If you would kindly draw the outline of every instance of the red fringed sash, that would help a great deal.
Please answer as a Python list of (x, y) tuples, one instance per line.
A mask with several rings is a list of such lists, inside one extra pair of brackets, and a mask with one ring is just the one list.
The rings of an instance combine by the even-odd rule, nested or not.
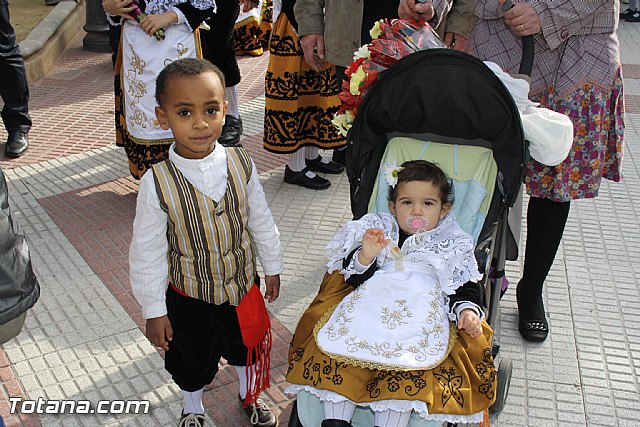
[[(236, 310), (243, 341), (248, 350), (246, 372), (248, 391), (244, 401), (244, 407), (255, 402), (261, 392), (270, 387), (270, 355), (272, 343), (272, 337), (269, 317), (263, 297), (258, 286), (254, 285), (241, 301)], [(258, 360), (253, 360), (254, 353)], [(251, 386), (254, 377), (253, 387)]]

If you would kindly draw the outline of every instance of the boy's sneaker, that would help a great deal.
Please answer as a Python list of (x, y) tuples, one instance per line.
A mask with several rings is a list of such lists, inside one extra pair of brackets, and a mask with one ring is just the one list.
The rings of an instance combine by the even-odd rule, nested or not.
[(204, 427), (204, 422), (205, 416), (202, 414), (189, 413), (187, 414), (181, 413), (181, 418), (178, 427)]
[(628, 8), (625, 11), (620, 13), (619, 15), (620, 19), (626, 19), (632, 15), (635, 11)]
[(263, 427), (278, 427), (278, 421), (275, 415), (262, 398), (258, 398), (255, 403), (244, 407), (244, 400), (239, 397), (239, 401), (242, 408), (249, 418), (252, 426)]

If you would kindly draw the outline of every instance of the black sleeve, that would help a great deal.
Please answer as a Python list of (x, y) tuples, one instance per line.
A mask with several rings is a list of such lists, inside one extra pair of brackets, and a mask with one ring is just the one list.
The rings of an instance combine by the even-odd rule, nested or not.
[(287, 18), (297, 33), (298, 27), (297, 22), (295, 18), (294, 9), (294, 5), (295, 7), (296, 0), (282, 0), (282, 11), (287, 17)]
[[(373, 275), (378, 268), (377, 263), (373, 262), (369, 268), (360, 274), (352, 274), (345, 282), (354, 287), (357, 287), (373, 276)], [(359, 247), (351, 252), (343, 261), (343, 268), (346, 268), (348, 266), (357, 250), (361, 248)]]
[(475, 304), (479, 307), (482, 307), (481, 288), (481, 284), (469, 281), (463, 285), (458, 288), (453, 295), (450, 295), (449, 310), (451, 311), (455, 304), (459, 302), (470, 302)]
[(193, 6), (188, 2), (184, 3), (181, 3), (176, 6), (184, 15), (189, 25), (193, 31), (198, 28), (201, 23), (212, 16), (214, 12), (213, 8), (210, 8), (202, 10), (197, 8)]

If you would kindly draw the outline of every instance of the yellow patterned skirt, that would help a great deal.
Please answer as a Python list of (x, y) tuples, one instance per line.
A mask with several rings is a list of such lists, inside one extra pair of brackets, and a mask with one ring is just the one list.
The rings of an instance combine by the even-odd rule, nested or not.
[(278, 17), (272, 33), (270, 45), (270, 57), (265, 78), (264, 148), (268, 151), (283, 154), (292, 153), (304, 146), (313, 146), (323, 149), (334, 149), (346, 146), (346, 140), (337, 131), (331, 121), (340, 105), (334, 67), (326, 62), (324, 69), (319, 72), (312, 70), (304, 60), (304, 56), (299, 40), (285, 14), (281, 13)]
[(483, 321), (484, 335), (474, 339), (464, 332), (460, 332), (447, 358), (442, 364), (431, 370), (393, 371), (361, 368), (332, 359), (320, 351), (315, 342), (313, 331), (316, 324), (326, 312), (338, 304), (353, 288), (345, 282), (341, 274), (334, 272), (325, 276), (318, 294), (304, 314), (297, 326), (288, 354), (289, 365), (286, 379), (289, 383), (335, 392), (357, 403), (365, 403), (383, 400), (415, 400), (427, 403), (429, 415), (442, 414), (457, 416), (469, 416), (483, 412), (494, 403), (496, 390), (496, 373), (491, 353), (493, 330)]
[(245, 55), (261, 56), (268, 47), (269, 41), (271, 34), (272, 26), (273, 0), (260, 0), (259, 5), (252, 11), (245, 13), (241, 12), (234, 26), (234, 49), (237, 55)]

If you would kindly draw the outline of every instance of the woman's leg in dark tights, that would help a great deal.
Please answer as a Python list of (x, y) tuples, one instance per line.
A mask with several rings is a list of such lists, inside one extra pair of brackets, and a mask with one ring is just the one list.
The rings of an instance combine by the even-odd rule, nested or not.
[(542, 297), (542, 291), (544, 282), (552, 265), (564, 231), (570, 208), (570, 202), (555, 202), (548, 199), (531, 197), (527, 209), (527, 234), (523, 276), (518, 285), (519, 315), (521, 319), (544, 319), (544, 307)]

